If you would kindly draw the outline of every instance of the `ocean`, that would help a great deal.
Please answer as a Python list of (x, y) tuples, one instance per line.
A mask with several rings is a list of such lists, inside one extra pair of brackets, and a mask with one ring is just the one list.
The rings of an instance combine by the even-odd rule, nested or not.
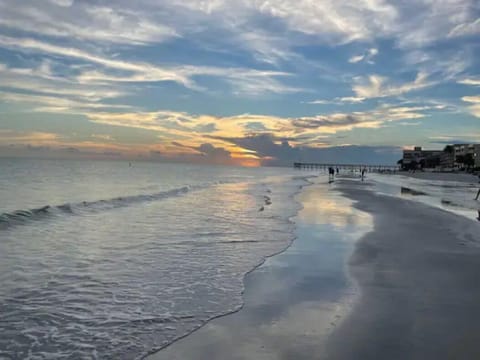
[(308, 175), (286, 168), (244, 168), (139, 162), (111, 161), (0, 159), (0, 358), (54, 359), (59, 358), (138, 359), (189, 333), (210, 319), (239, 309), (242, 305), (243, 277), (269, 256), (282, 251), (292, 242), (294, 226), (291, 220), (301, 206), (294, 200), (301, 187), (309, 184)]

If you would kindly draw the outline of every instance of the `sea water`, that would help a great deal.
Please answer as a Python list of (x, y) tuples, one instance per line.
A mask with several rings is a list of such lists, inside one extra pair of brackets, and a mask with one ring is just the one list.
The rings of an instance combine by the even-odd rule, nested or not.
[(136, 359), (162, 347), (197, 328), (210, 319), (239, 309), (242, 305), (243, 277), (267, 257), (286, 248), (293, 239), (293, 223), (289, 220), (300, 208), (294, 197), (307, 182), (306, 175), (286, 168), (270, 168), (252, 169), (228, 167), (169, 164), (146, 162), (96, 161), (0, 159), (0, 358), (56, 359), (61, 358)]

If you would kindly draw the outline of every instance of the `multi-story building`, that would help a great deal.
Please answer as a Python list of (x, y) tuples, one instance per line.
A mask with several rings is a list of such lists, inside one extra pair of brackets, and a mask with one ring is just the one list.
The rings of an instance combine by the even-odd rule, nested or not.
[(422, 147), (417, 146), (412, 150), (403, 150), (403, 158), (402, 167), (407, 169), (412, 167), (412, 163), (416, 164), (415, 167), (428, 167), (428, 168), (440, 166), (441, 158), (443, 151), (439, 150), (423, 150)]
[(465, 165), (464, 161), (467, 156), (473, 158), (473, 167), (480, 167), (480, 144), (453, 144), (453, 149), (454, 167), (464, 167)]
[(453, 151), (451, 152), (443, 151), (441, 155), (440, 156), (440, 168), (445, 169), (453, 169), (455, 164), (455, 160)]
[(413, 150), (403, 150), (402, 168), (406, 169), (419, 168), (457, 169), (462, 168), (476, 168), (480, 167), (480, 144), (452, 144), (454, 145), (449, 145), (443, 150), (424, 150), (420, 147), (416, 146)]

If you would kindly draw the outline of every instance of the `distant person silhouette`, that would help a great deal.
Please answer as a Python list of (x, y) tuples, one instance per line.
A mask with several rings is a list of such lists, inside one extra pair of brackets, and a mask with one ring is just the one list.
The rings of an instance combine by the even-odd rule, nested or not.
[(330, 183), (334, 181), (335, 171), (333, 167), (329, 167), (328, 169), (329, 173), (329, 181)]
[(361, 174), (361, 180), (364, 181), (365, 173), (365, 169), (362, 169)]

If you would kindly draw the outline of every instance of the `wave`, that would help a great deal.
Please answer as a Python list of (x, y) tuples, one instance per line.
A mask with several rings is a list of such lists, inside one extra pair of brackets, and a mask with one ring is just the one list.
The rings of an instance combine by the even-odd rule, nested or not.
[(53, 206), (49, 205), (37, 208), (7, 212), (0, 215), (0, 229), (5, 229), (13, 226), (22, 225), (33, 221), (37, 221), (54, 216), (65, 215), (79, 215), (91, 212), (98, 212), (128, 206), (133, 204), (160, 200), (172, 197), (181, 196), (191, 191), (206, 188), (211, 185), (206, 185), (184, 186), (166, 191), (149, 194), (143, 194), (90, 201), (84, 201), (76, 203), (67, 203), (60, 205)]

